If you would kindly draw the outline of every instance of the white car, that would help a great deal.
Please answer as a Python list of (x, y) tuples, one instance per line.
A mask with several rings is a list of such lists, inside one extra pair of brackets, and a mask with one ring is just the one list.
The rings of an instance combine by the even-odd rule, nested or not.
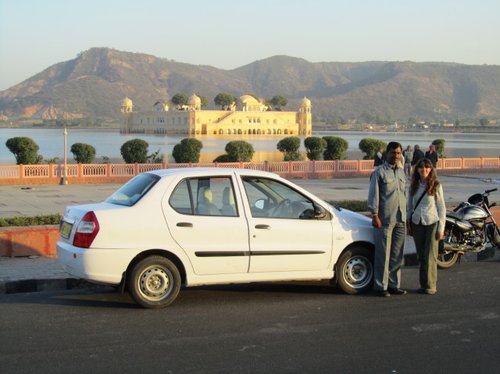
[(67, 273), (92, 282), (121, 287), (129, 292), (137, 303), (147, 308), (161, 308), (173, 303), (182, 286), (277, 281), (322, 280), (328, 279), (346, 293), (355, 294), (369, 290), (372, 286), (374, 241), (371, 221), (366, 217), (348, 210), (335, 208), (298, 186), (272, 173), (245, 169), (202, 168), (160, 170), (140, 174), (125, 184), (102, 203), (73, 206), (67, 207), (60, 225), (60, 238), (57, 243), (58, 259)]

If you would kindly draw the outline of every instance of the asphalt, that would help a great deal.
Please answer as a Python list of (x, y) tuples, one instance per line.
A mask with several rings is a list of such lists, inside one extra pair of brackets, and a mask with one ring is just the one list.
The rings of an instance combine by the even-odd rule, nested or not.
[[(0, 217), (30, 216), (56, 214), (62, 214), (65, 206), (78, 204), (98, 202), (102, 201), (120, 186), (119, 184), (90, 184), (86, 185), (44, 185), (0, 186)], [(12, 293), (70, 289), (94, 286), (82, 280), (75, 279), (63, 271), (56, 258), (32, 256), (11, 258), (7, 257), (0, 257), (0, 293)], [(297, 179), (292, 181), (323, 199), (329, 201), (356, 200), (366, 200), (368, 192), (368, 177), (342, 178), (309, 180)], [(439, 179), (443, 185), (447, 205), (452, 206), (464, 200), (470, 195), (494, 188), (500, 188), (500, 171), (493, 173), (449, 175), (440, 175)], [(499, 256), (500, 251), (490, 250), (483, 254), (471, 256), (464, 256), (463, 261), (474, 261)], [(500, 191), (491, 195), (491, 201), (500, 201)]]

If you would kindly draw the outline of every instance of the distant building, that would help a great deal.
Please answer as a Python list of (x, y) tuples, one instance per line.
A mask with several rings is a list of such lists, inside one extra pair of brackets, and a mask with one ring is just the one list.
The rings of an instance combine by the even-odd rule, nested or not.
[(305, 97), (300, 104), (297, 112), (287, 111), (272, 111), (261, 101), (250, 95), (242, 95), (239, 100), (241, 104), (240, 111), (233, 102), (227, 110), (201, 110), (201, 99), (193, 93), (187, 105), (170, 110), (168, 102), (164, 101), (156, 101), (151, 111), (137, 112), (133, 111), (133, 101), (127, 97), (122, 101), (121, 110), (124, 119), (121, 130), (122, 133), (159, 134), (184, 134), (189, 136), (206, 135), (230, 135), (234, 134), (259, 135), (268, 135), (311, 136), (312, 130), (311, 101)]

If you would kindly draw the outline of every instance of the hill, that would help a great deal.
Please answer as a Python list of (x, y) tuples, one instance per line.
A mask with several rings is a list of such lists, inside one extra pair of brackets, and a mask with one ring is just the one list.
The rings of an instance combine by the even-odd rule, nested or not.
[(304, 95), (312, 100), (315, 119), (340, 118), (370, 120), (376, 117), (393, 120), (405, 120), (412, 117), (433, 120), (465, 118), (500, 118), (500, 66), (476, 66), (448, 63), (385, 62), (368, 62), (350, 63), (330, 62), (312, 63), (300, 58), (284, 56), (275, 56), (231, 70), (223, 70), (208, 66), (186, 64), (145, 54), (124, 52), (106, 48), (93, 48), (78, 55), (75, 59), (56, 64), (17, 85), (0, 92), (0, 113), (9, 117), (40, 118), (80, 118), (119, 119), (120, 105), (124, 97), (129, 96), (134, 102), (135, 111), (149, 110), (156, 101), (169, 99), (178, 92), (207, 96), (213, 105), (213, 99), (219, 92), (228, 92), (237, 97), (249, 93), (265, 98), (282, 95), (288, 98), (289, 103), (286, 108), (295, 108)]

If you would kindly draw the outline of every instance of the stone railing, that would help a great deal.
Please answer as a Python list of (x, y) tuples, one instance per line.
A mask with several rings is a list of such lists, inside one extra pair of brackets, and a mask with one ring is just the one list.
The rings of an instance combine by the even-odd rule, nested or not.
[[(243, 168), (273, 172), (287, 178), (325, 178), (367, 176), (373, 171), (373, 160), (335, 160), (331, 161), (255, 162), (217, 163), (177, 164), (173, 163), (153, 164), (67, 164), (66, 169), (66, 178), (64, 178), (64, 164), (34, 165), (16, 165), (0, 166), (0, 185), (49, 184), (68, 183), (72, 184), (87, 183), (121, 183), (140, 173), (158, 169), (165, 169), (193, 167)], [(443, 173), (476, 172), (487, 171), (500, 171), (500, 158), (445, 158), (439, 160), (437, 170)]]

